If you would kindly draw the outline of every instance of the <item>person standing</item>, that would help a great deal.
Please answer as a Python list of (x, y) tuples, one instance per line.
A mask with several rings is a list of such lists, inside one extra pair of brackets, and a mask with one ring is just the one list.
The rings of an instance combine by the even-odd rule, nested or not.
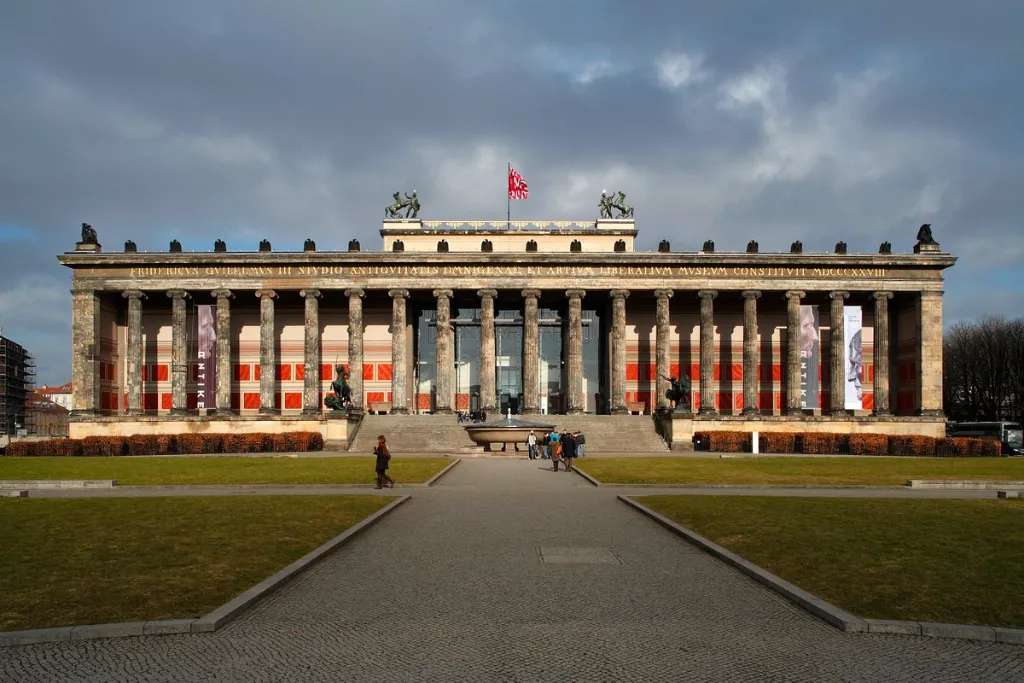
[(576, 457), (584, 457), (585, 447), (585, 435), (581, 432), (578, 431), (574, 433), (574, 439), (576, 446), (576, 451), (575, 453)]
[(566, 432), (560, 440), (563, 446), (563, 456), (565, 463), (565, 470), (569, 472), (573, 471), (573, 460), (576, 456), (576, 443), (573, 434), (570, 432)]
[(377, 482), (375, 488), (380, 489), (386, 486), (390, 488), (394, 487), (394, 481), (388, 476), (387, 472), (391, 455), (386, 443), (386, 439), (384, 435), (379, 435), (377, 445), (374, 450), (376, 461), (375, 465)]
[(528, 436), (527, 442), (528, 448), (528, 455), (529, 459), (536, 459), (537, 438), (532, 429)]

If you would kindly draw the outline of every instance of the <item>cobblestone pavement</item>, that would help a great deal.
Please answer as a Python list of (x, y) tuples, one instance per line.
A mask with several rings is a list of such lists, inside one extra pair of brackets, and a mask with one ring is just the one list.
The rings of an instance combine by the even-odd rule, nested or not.
[(579, 477), (547, 471), (536, 461), (483, 459), (464, 461), (434, 488), (412, 490), (413, 499), (360, 537), (217, 633), (25, 646), (0, 650), (0, 679), (17, 681), (64, 679), (75, 680), (619, 680), (1024, 680), (1024, 646), (912, 637), (844, 634), (812, 617), (615, 500), (614, 490), (596, 489)]

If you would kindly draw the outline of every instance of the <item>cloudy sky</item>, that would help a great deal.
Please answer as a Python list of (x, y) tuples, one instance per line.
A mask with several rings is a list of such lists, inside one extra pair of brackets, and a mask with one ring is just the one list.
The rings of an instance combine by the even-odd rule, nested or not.
[(907, 252), (920, 224), (930, 222), (941, 245), (961, 257), (947, 283), (947, 324), (992, 313), (1021, 315), (1024, 277), (1022, 94), (1024, 11), (1019, 3), (732, 3), (396, 2), (61, 2), (5, 1), (0, 33), (0, 322), (4, 333), (37, 354), (40, 382), (66, 382), (70, 366), (69, 274), (53, 257), (74, 245), (82, 221), (93, 223), (108, 250), (134, 238), (140, 249), (161, 250), (175, 236), (189, 249), (208, 250), (219, 235), (234, 249), (252, 249), (265, 236), (279, 249), (298, 249), (308, 235), (323, 249), (343, 248), (351, 236), (377, 248), (381, 212), (394, 190), (417, 188), (426, 218), (491, 218), (504, 216), (505, 164), (510, 159), (530, 183), (530, 199), (513, 207), (520, 218), (593, 218), (600, 190), (622, 188), (636, 206), (642, 249), (668, 237), (676, 249), (695, 249), (710, 237), (724, 250), (741, 250), (749, 239), (758, 239), (763, 250), (785, 250), (794, 238), (822, 251), (844, 238), (852, 251), (874, 251), (885, 238)]

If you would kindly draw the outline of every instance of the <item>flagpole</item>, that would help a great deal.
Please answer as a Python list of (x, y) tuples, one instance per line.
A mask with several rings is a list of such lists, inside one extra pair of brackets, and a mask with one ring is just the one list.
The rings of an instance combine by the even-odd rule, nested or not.
[[(510, 192), (507, 187), (506, 191), (507, 201), (507, 222), (506, 229), (510, 231)], [(510, 177), (511, 171), (510, 160), (507, 165), (507, 176), (506, 178), (507, 184)]]

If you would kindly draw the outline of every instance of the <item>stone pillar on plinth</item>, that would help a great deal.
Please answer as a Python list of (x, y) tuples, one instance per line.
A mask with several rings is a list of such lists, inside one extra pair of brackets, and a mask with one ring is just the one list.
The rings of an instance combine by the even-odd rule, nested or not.
[(524, 299), (523, 356), (522, 364), (523, 394), (523, 414), (539, 414), (539, 388), (539, 304), (540, 290), (534, 289), (526, 289), (521, 291)]
[(496, 393), (496, 353), (495, 344), (494, 305), (497, 292), (493, 289), (482, 289), (477, 292), (481, 298), (480, 335), (480, 368), (479, 372), (481, 408), (486, 412), (495, 412), (498, 408)]
[(889, 373), (890, 357), (890, 330), (888, 301), (894, 296), (891, 292), (883, 291), (874, 293), (875, 304), (874, 309), (874, 328), (873, 333), (874, 363), (873, 408), (875, 416), (881, 416), (890, 414), (890, 377)]
[(919, 364), (918, 391), (920, 403), (919, 414), (924, 416), (943, 417), (943, 291), (921, 291), (916, 303), (917, 307), (918, 350)]
[(187, 414), (187, 398), (186, 389), (188, 378), (187, 340), (186, 333), (187, 317), (186, 300), (189, 295), (185, 290), (176, 289), (167, 291), (167, 296), (172, 299), (172, 347), (171, 352), (172, 414)]
[(805, 296), (805, 292), (797, 290), (786, 291), (787, 305), (786, 354), (785, 375), (786, 403), (786, 414), (791, 415), (798, 415), (802, 414), (801, 390), (800, 321), (800, 313), (801, 299)]
[(99, 332), (100, 302), (97, 292), (93, 289), (75, 288), (72, 292), (72, 347), (74, 351), (72, 355), (72, 415), (92, 415), (100, 410), (100, 387), (98, 375), (98, 363), (100, 356), (100, 336)]
[(752, 417), (759, 415), (758, 377), (759, 347), (757, 313), (757, 301), (761, 294), (759, 290), (744, 290), (742, 294), (744, 301), (743, 350), (743, 416)]
[[(670, 300), (674, 292), (670, 289), (659, 289), (654, 292), (656, 299), (656, 402), (657, 411), (666, 411), (670, 409), (670, 401), (667, 395), (670, 385), (668, 378), (671, 373), (670, 348)], [(688, 362), (685, 368), (680, 367), (680, 373), (686, 373), (688, 380), (689, 370)]]
[(364, 405), (363, 376), (363, 302), (364, 290), (360, 288), (350, 288), (345, 290), (345, 294), (348, 298), (348, 351), (350, 399), (349, 413), (362, 413)]
[(611, 393), (610, 410), (612, 414), (628, 414), (625, 397), (625, 371), (626, 359), (625, 320), (626, 316), (625, 301), (629, 294), (628, 290), (617, 289), (610, 292), (612, 304), (612, 351)]
[(582, 299), (585, 295), (585, 290), (577, 289), (572, 289), (565, 291), (568, 298), (568, 336), (566, 372), (568, 385), (568, 399), (567, 414), (580, 414), (584, 412), (586, 404), (583, 393), (582, 330)]
[(408, 402), (408, 396), (406, 352), (406, 300), (409, 296), (409, 291), (405, 289), (393, 289), (388, 291), (393, 303), (392, 320), (390, 330), (392, 338), (392, 391), (391, 412), (397, 414), (405, 414), (409, 413)]
[(700, 404), (699, 413), (703, 415), (716, 415), (717, 411), (715, 399), (712, 388), (714, 380), (713, 372), (715, 355), (714, 317), (713, 300), (717, 295), (717, 291), (709, 290), (700, 290), (698, 294), (700, 301)]
[(305, 315), (304, 320), (304, 362), (303, 385), (303, 404), (302, 413), (307, 416), (318, 416), (321, 412), (320, 392), (321, 384), (320, 378), (321, 346), (318, 305), (321, 292), (316, 289), (302, 289), (299, 294), (304, 298)]
[(256, 295), (260, 300), (260, 404), (259, 413), (264, 414), (274, 414), (278, 412), (275, 404), (276, 382), (275, 320), (275, 305), (274, 300), (277, 295), (275, 291), (270, 289), (256, 291)]
[(146, 296), (139, 290), (126, 290), (121, 294), (128, 301), (127, 324), (126, 383), (127, 401), (127, 414), (132, 415), (142, 415), (142, 374), (141, 370), (143, 361), (142, 326), (142, 300)]
[(217, 300), (215, 325), (216, 341), (216, 409), (215, 414), (224, 416), (232, 414), (231, 399), (232, 370), (231, 355), (231, 321), (230, 300), (233, 295), (231, 290), (222, 288), (210, 292)]
[(436, 319), (435, 398), (434, 413), (447, 414), (453, 412), (454, 361), (453, 350), (453, 330), (451, 322), (451, 301), (453, 294), (452, 289), (438, 289), (433, 291), (436, 301)]
[(845, 387), (844, 346), (845, 342), (844, 335), (845, 324), (844, 317), (844, 302), (850, 296), (848, 291), (831, 291), (830, 296), (831, 301), (830, 312), (830, 394), (831, 414), (835, 416), (843, 416), (849, 414), (845, 407)]

